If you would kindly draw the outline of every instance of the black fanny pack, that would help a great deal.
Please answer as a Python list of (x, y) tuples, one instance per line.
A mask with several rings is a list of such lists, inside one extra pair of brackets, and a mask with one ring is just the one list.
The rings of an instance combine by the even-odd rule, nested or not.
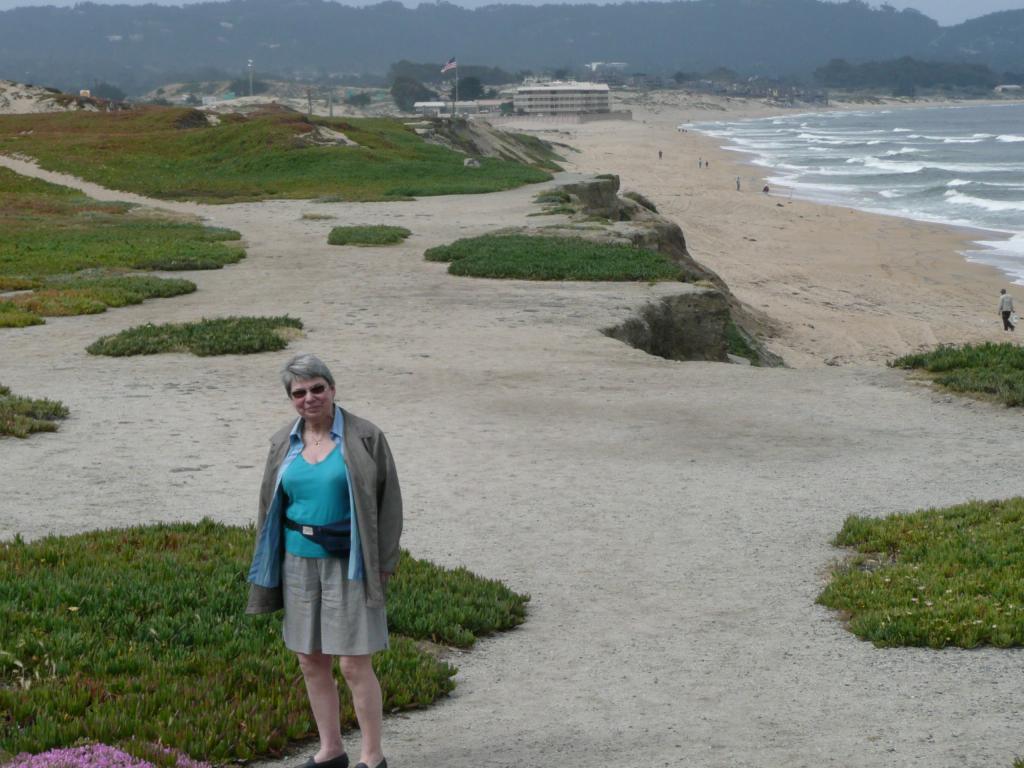
[(285, 516), (283, 525), (288, 529), (297, 531), (309, 540), (321, 546), (332, 556), (344, 558), (348, 556), (351, 548), (351, 522), (347, 521), (321, 526), (299, 524)]

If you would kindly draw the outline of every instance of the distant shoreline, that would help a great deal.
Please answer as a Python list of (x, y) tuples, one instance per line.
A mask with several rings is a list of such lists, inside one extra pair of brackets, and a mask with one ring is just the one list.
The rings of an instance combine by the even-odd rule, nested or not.
[[(1009, 281), (997, 268), (968, 261), (963, 254), (977, 248), (980, 231), (860, 211), (851, 207), (761, 193), (765, 168), (746, 163), (734, 152), (723, 149), (716, 140), (697, 131), (677, 131), (678, 124), (775, 116), (781, 111), (734, 100), (710, 110), (706, 104), (670, 102), (663, 98), (631, 99), (620, 105), (635, 111), (633, 123), (521, 126), (541, 137), (568, 144), (581, 151), (567, 156), (566, 166), (573, 171), (618, 173), (625, 188), (638, 190), (655, 202), (660, 212), (681, 224), (691, 256), (719, 274), (750, 310), (763, 315), (769, 349), (797, 368), (830, 365), (880, 365), (895, 357), (941, 344), (1004, 340), (992, 299)], [(741, 176), (742, 192), (735, 191), (735, 177)], [(698, 168), (698, 160), (711, 162), (710, 168)]]
[[(731, 139), (710, 135), (700, 128), (690, 128), (711, 141), (721, 150), (735, 155), (739, 163), (756, 171), (761, 182), (771, 186), (773, 196), (791, 200), (796, 199), (815, 204), (852, 209), (865, 213), (945, 227), (970, 239), (959, 254), (970, 263), (976, 257), (985, 265), (985, 255), (998, 255), (1001, 243), (1007, 243), (1024, 234), (1020, 231), (945, 221), (923, 215), (917, 216), (910, 213), (856, 205), (849, 201), (827, 197), (778, 180), (774, 174), (781, 172), (780, 168), (755, 162), (756, 152), (730, 146)], [(998, 106), (1018, 106), (1024, 103), (1023, 99), (1000, 99), (996, 100), (957, 101), (947, 100), (923, 100), (918, 103), (897, 103), (893, 105), (901, 109), (938, 109)], [(874, 105), (874, 109), (846, 109), (844, 105), (839, 108), (791, 113), (784, 112), (760, 117), (743, 117), (730, 122), (821, 114), (838, 111), (858, 112), (863, 111), (890, 112), (889, 105)], [(1016, 284), (1024, 284), (1024, 279), (1000, 269), (1000, 273)]]

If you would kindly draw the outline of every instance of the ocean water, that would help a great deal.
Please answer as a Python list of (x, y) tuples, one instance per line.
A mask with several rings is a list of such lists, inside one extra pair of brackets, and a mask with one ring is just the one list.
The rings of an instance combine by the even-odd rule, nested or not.
[(774, 192), (886, 214), (991, 231), (977, 240), (978, 248), (964, 254), (970, 260), (997, 266), (1017, 283), (1024, 284), (1024, 104), (983, 105), (866, 111), (808, 113), (734, 122), (695, 123), (684, 126), (717, 138), (730, 150), (746, 154), (749, 161), (770, 170), (765, 174)]

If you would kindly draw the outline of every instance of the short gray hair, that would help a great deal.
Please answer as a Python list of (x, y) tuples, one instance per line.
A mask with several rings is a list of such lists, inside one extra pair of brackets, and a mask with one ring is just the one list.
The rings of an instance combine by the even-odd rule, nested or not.
[(335, 387), (335, 381), (327, 365), (315, 355), (308, 353), (300, 353), (289, 360), (281, 370), (281, 379), (286, 391), (290, 395), (293, 382), (298, 379), (310, 379), (319, 377), (324, 379), (331, 387)]

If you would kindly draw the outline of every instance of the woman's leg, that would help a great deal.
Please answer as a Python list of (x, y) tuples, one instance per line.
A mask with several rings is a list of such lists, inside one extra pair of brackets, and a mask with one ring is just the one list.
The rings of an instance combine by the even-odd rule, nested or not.
[(332, 673), (333, 656), (320, 653), (308, 654), (296, 653), (305, 680), (308, 696), (320, 737), (320, 749), (314, 756), (315, 762), (323, 762), (338, 756), (344, 751), (340, 729), (339, 699), (337, 685)]
[(375, 768), (383, 759), (381, 740), (382, 712), (382, 699), (381, 688), (373, 670), (370, 655), (340, 656), (340, 664), (342, 673), (351, 692), (353, 703), (361, 734), (361, 761), (371, 768)]

